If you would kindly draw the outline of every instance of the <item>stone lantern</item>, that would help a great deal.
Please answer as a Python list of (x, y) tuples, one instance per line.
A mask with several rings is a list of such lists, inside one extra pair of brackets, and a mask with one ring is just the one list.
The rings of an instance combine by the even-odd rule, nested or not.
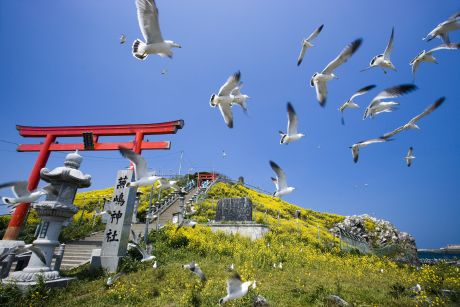
[(47, 195), (45, 200), (31, 205), (37, 212), (42, 221), (39, 229), (37, 238), (32, 244), (41, 250), (45, 258), (45, 263), (33, 252), (27, 267), (20, 271), (10, 274), (7, 280), (25, 284), (36, 282), (38, 275), (42, 275), (46, 283), (58, 284), (65, 281), (60, 276), (58, 271), (52, 271), (51, 266), (55, 247), (59, 246), (60, 242), (58, 240), (62, 226), (78, 212), (78, 208), (73, 203), (78, 188), (85, 188), (91, 186), (91, 176), (82, 173), (79, 168), (83, 158), (76, 152), (67, 155), (63, 166), (50, 170), (43, 168), (40, 173), (41, 179), (49, 183), (58, 191), (57, 195)]

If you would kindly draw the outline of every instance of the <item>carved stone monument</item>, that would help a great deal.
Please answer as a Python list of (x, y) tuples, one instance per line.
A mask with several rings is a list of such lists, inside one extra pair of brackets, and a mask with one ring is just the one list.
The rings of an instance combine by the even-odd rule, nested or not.
[(246, 197), (247, 198), (228, 198), (219, 200), (218, 202), (216, 214), (216, 221), (220, 222), (221, 221), (243, 221), (248, 222), (252, 221), (252, 203), (250, 199)]
[(83, 174), (79, 169), (82, 158), (77, 152), (66, 155), (64, 166), (50, 170), (43, 168), (40, 173), (41, 179), (49, 183), (56, 191), (58, 195), (48, 194), (45, 200), (31, 205), (37, 212), (42, 221), (38, 233), (37, 238), (33, 243), (34, 246), (39, 248), (44, 256), (45, 263), (33, 252), (27, 266), (21, 271), (13, 272), (4, 282), (13, 282), (22, 287), (35, 284), (39, 275), (43, 276), (45, 282), (51, 286), (58, 286), (67, 284), (69, 278), (61, 278), (58, 271), (52, 270), (50, 266), (53, 258), (55, 247), (60, 245), (58, 238), (63, 224), (69, 220), (79, 210), (73, 203), (78, 188), (85, 188), (91, 186), (91, 176)]
[(118, 265), (121, 258), (126, 255), (127, 247), (131, 226), (132, 218), (136, 196), (137, 188), (128, 186), (127, 183), (131, 182), (134, 178), (134, 174), (133, 170), (120, 170), (117, 175), (112, 200), (112, 213), (109, 214), (102, 244), (102, 248), (93, 250), (91, 261), (91, 268), (96, 268), (101, 267), (112, 273), (117, 271)]

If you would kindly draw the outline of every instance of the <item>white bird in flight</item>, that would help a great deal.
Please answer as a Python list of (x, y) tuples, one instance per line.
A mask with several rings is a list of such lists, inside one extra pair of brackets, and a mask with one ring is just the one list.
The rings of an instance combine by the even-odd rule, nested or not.
[(141, 253), (142, 257), (141, 262), (151, 261), (152, 260), (156, 258), (154, 255), (152, 255), (153, 246), (150, 244), (146, 246), (146, 249), (142, 248), (139, 243), (140, 243), (140, 239), (131, 228), (132, 240), (128, 243), (128, 247), (135, 248)]
[(363, 95), (374, 88), (375, 88), (375, 85), (369, 85), (360, 89), (351, 96), (339, 109), (342, 115), (342, 124), (344, 124), (344, 120), (343, 113), (345, 109), (349, 108), (354, 109), (359, 108), (359, 105), (353, 101), (353, 99), (359, 96)]
[(274, 184), (275, 184), (276, 190), (273, 194), (274, 197), (280, 197), (290, 193), (294, 191), (296, 189), (293, 187), (288, 187), (286, 178), (286, 174), (284, 172), (275, 162), (271, 161), (269, 161), (271, 167), (276, 174), (276, 178), (271, 178)]
[(337, 78), (333, 72), (335, 69), (347, 61), (356, 51), (360, 46), (362, 42), (362, 39), (357, 39), (345, 47), (335, 59), (331, 61), (321, 73), (317, 72), (311, 77), (310, 83), (311, 87), (315, 87), (316, 91), (317, 100), (319, 101), (320, 105), (324, 107), (326, 101), (327, 93), (327, 82), (335, 78)]
[(412, 164), (412, 160), (415, 159), (415, 156), (413, 156), (413, 147), (410, 147), (407, 154), (405, 158), (404, 158), (406, 161), (407, 166), (410, 167)]
[(198, 263), (192, 262), (184, 265), (183, 264), (183, 268), (186, 269), (190, 270), (193, 273), (199, 277), (202, 281), (206, 281), (206, 277), (205, 275), (199, 266)]
[(161, 33), (159, 24), (158, 11), (155, 0), (136, 0), (137, 14), (139, 25), (145, 41), (145, 43), (138, 39), (135, 40), (132, 46), (132, 50), (133, 56), (140, 60), (144, 60), (150, 54), (157, 54), (162, 57), (166, 57), (172, 58), (173, 54), (172, 47), (181, 48), (181, 46), (173, 41), (169, 40), (164, 40)]
[(14, 198), (6, 197), (2, 197), (3, 203), (8, 205), (14, 208), (19, 204), (24, 203), (32, 203), (37, 201), (41, 197), (48, 194), (57, 196), (58, 192), (53, 186), (49, 185), (39, 189), (36, 189), (31, 192), (28, 189), (28, 181), (16, 181), (14, 182), (9, 182), (0, 184), (0, 189), (4, 188), (11, 187), (13, 193), (15, 197)]
[(231, 300), (240, 298), (244, 296), (248, 293), (249, 289), (249, 285), (250, 286), (256, 282), (254, 281), (250, 281), (242, 282), (240, 275), (236, 272), (232, 277), (227, 280), (227, 295), (219, 300), (219, 304), (223, 304), (228, 301)]
[(297, 132), (298, 119), (294, 109), (291, 103), (289, 101), (287, 104), (288, 117), (287, 132), (287, 133), (282, 132), (284, 131), (279, 131), (279, 133), (281, 137), (280, 144), (287, 144), (294, 141), (298, 140), (306, 135)]
[(157, 186), (161, 189), (167, 189), (172, 188), (177, 191), (179, 190), (179, 187), (177, 185), (177, 181), (173, 180), (168, 180), (164, 178), (161, 178), (157, 181), (159, 181), (159, 186)]
[(358, 162), (359, 154), (359, 150), (371, 144), (385, 142), (390, 140), (391, 139), (386, 139), (382, 137), (378, 138), (376, 138), (358, 142), (354, 144), (350, 147), (352, 151), (352, 154), (354, 163), (356, 163)]
[(125, 34), (121, 34), (120, 39), (120, 44), (124, 44), (126, 41), (126, 35)]
[(302, 46), (301, 51), (298, 57), (297, 64), (298, 67), (302, 62), (307, 49), (313, 47), (312, 41), (317, 37), (322, 30), (324, 25), (319, 26), (314, 32), (310, 34), (310, 36), (302, 41)]
[(403, 84), (386, 89), (378, 94), (378, 95), (374, 97), (366, 109), (363, 116), (363, 120), (369, 117), (373, 117), (383, 112), (392, 112), (395, 106), (400, 104), (398, 102), (390, 101), (382, 101), (386, 99), (399, 97), (412, 91), (418, 88), (412, 84)]
[(392, 31), (386, 48), (383, 54), (380, 54), (372, 58), (371, 63), (370, 61), (370, 66), (360, 71), (364, 71), (374, 67), (378, 66), (382, 68), (385, 74), (387, 73), (386, 69), (390, 69), (396, 71), (396, 69), (392, 62), (391, 63), (390, 55), (393, 48), (394, 34), (394, 28), (392, 28)]
[(245, 111), (246, 107), (244, 95), (241, 95), (239, 88), (241, 85), (240, 81), (241, 77), (240, 70), (228, 78), (225, 84), (221, 86), (217, 95), (213, 93), (210, 99), (210, 107), (216, 107), (217, 105), (223, 117), (225, 122), (229, 128), (233, 128), (233, 120), (232, 105), (236, 103), (241, 105)]
[(98, 208), (95, 208), (95, 214), (93, 215), (97, 216), (101, 216), (105, 214), (109, 214), (109, 215), (113, 213), (113, 211), (111, 207), (106, 207), (104, 211), (102, 211)]
[(443, 40), (444, 44), (450, 44), (449, 33), (449, 32), (460, 29), (460, 12), (457, 12), (445, 21), (437, 25), (424, 39), (425, 40), (430, 41), (436, 37), (438, 37)]
[(146, 160), (140, 155), (131, 150), (120, 146), (119, 149), (121, 155), (129, 160), (134, 164), (135, 180), (126, 184), (127, 187), (132, 186), (138, 187), (141, 186), (152, 186), (155, 182), (161, 178), (153, 174), (148, 174), (147, 169), (148, 171)]
[(409, 64), (411, 66), (413, 77), (414, 82), (415, 80), (415, 75), (417, 70), (419, 66), (422, 62), (431, 62), (437, 64), (438, 64), (437, 60), (436, 59), (433, 55), (434, 52), (440, 50), (451, 50), (460, 49), (460, 44), (442, 44), (442, 45), (435, 47), (428, 51), (424, 50), (417, 55)]
[(444, 102), (445, 98), (446, 97), (441, 97), (433, 104), (427, 108), (421, 113), (413, 118), (407, 123), (404, 125), (397, 128), (390, 132), (383, 135), (382, 137), (386, 139), (391, 137), (405, 130), (414, 129), (420, 129), (418, 125), (415, 124), (422, 118), (426, 116), (432, 112), (436, 109)]
[(108, 279), (106, 283), (106, 285), (110, 287), (111, 286), (123, 275), (126, 274), (123, 271), (118, 273), (113, 276), (108, 277)]

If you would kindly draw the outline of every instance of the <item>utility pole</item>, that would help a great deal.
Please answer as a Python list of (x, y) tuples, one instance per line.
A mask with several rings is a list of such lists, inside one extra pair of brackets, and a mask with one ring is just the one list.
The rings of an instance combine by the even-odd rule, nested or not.
[(144, 241), (147, 247), (148, 241), (148, 227), (150, 220), (152, 212), (152, 203), (154, 186), (152, 183), (152, 188), (150, 194), (149, 204), (148, 209), (146, 216), (146, 222), (144, 232)]
[(179, 177), (181, 174), (182, 163), (183, 157), (183, 153), (185, 152), (181, 151), (180, 156), (179, 170), (178, 173)]

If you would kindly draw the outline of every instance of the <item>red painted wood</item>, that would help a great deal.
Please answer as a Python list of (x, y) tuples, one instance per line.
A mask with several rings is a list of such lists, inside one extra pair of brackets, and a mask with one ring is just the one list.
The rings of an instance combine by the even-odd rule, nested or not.
[[(119, 146), (125, 147), (130, 149), (134, 149), (134, 142), (113, 142), (109, 143), (94, 143), (94, 151), (107, 150), (118, 150)], [(171, 143), (170, 141), (160, 141), (156, 142), (142, 142), (141, 145), (140, 150), (166, 150), (170, 149)], [(48, 147), (50, 151), (72, 151), (76, 150), (83, 151), (85, 150), (83, 144), (68, 144), (61, 143), (57, 144), (52, 144)], [(17, 147), (17, 151), (22, 152), (35, 152), (40, 151), (43, 145), (41, 144), (22, 144)]]

